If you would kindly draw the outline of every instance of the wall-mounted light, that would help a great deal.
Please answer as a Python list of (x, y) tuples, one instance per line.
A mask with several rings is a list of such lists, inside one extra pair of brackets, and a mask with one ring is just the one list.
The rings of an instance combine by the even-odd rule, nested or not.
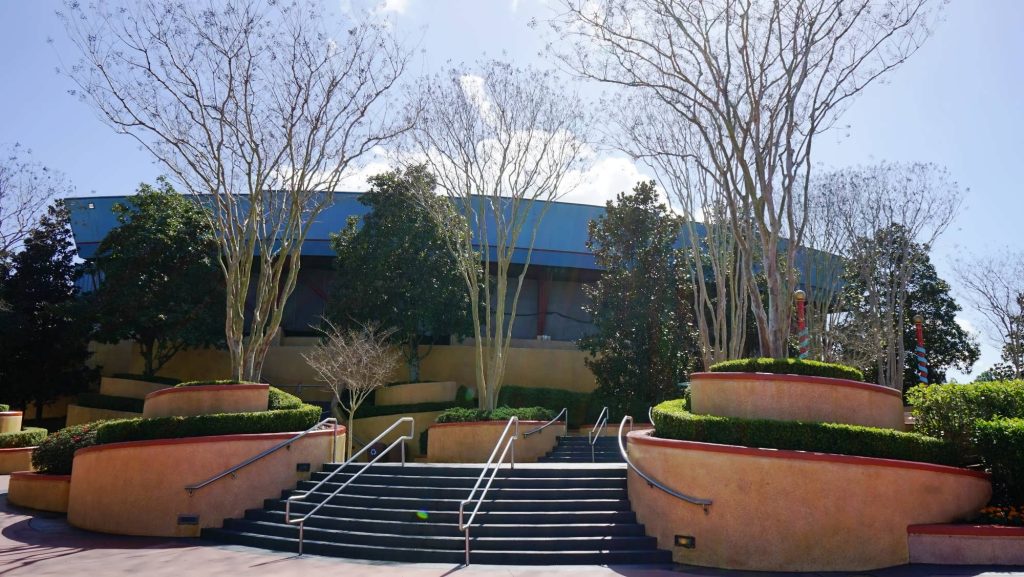
[(695, 537), (687, 535), (675, 535), (675, 546), (682, 547), (689, 549), (695, 549)]

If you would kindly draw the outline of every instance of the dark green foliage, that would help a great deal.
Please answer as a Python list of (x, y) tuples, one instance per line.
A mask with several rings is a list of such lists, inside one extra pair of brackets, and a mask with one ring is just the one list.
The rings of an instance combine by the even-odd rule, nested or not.
[(48, 433), (46, 429), (35, 427), (25, 427), (20, 431), (12, 432), (0, 434), (0, 449), (29, 447), (38, 445), (47, 437)]
[(501, 388), (498, 398), (498, 405), (513, 407), (543, 407), (557, 414), (564, 408), (568, 409), (569, 427), (576, 428), (585, 423), (588, 415), (588, 407), (593, 396), (588, 393), (579, 393), (561, 389), (525, 387), (512, 385), (505, 385)]
[(864, 381), (864, 375), (859, 369), (842, 365), (809, 360), (761, 358), (749, 358), (720, 362), (708, 368), (710, 372), (755, 372), (779, 374), (790, 374), (844, 379), (858, 381)]
[(10, 410), (10, 406), (7, 404), (0, 404), (0, 412), (5, 412)]
[(95, 265), (103, 281), (92, 296), (98, 320), (97, 338), (105, 343), (129, 339), (138, 343), (144, 362), (144, 374), (151, 377), (178, 352), (187, 348), (223, 346), (225, 305), (223, 283), (217, 260), (217, 245), (207, 217), (196, 202), (176, 192), (167, 180), (161, 176), (156, 187), (143, 183), (127, 203), (114, 205), (118, 226), (110, 230), (99, 246)]
[(449, 409), (461, 407), (476, 407), (477, 401), (467, 396), (465, 387), (461, 386), (457, 389), (456, 399), (454, 401), (432, 402), (398, 405), (374, 405), (367, 403), (362, 404), (356, 413), (355, 418), (359, 419), (380, 416), (397, 415), (421, 412), (443, 411)]
[(134, 380), (159, 384), (163, 384), (169, 386), (174, 386), (180, 383), (180, 379), (170, 377), (152, 376), (128, 373), (117, 373), (110, 375), (114, 378)]
[(977, 447), (983, 462), (992, 474), (994, 502), (1013, 503), (1024, 503), (1024, 418), (998, 419), (988, 421), (978, 421), (975, 426), (977, 437)]
[(95, 393), (82, 393), (77, 396), (76, 404), (83, 407), (129, 412), (142, 413), (144, 405), (144, 399), (106, 395)]
[(332, 245), (337, 255), (335, 262), (335, 279), (327, 309), (327, 318), (340, 329), (357, 328), (372, 323), (396, 329), (392, 339), (401, 346), (410, 369), (411, 382), (419, 381), (419, 361), (425, 354), (420, 345), (428, 345), (435, 339), (452, 335), (459, 337), (471, 333), (468, 296), (449, 245), (457, 242), (456, 230), (441, 227), (424, 206), (429, 203), (439, 205), (450, 201), (434, 193), (436, 181), (424, 166), (415, 166), (400, 172), (389, 172), (369, 178), (370, 188), (358, 201), (372, 210), (363, 217), (361, 228), (357, 217), (351, 217), (345, 230), (331, 236)]
[(182, 382), (174, 386), (183, 387), (219, 385), (248, 384), (261, 384), (249, 381), (243, 381), (228, 379), (217, 379), (215, 380), (201, 380)]
[(521, 421), (548, 421), (553, 418), (555, 413), (543, 407), (524, 407), (518, 408), (498, 407), (492, 411), (481, 409), (460, 407), (447, 410), (437, 417), (436, 422), (441, 423), (488, 421), (506, 421), (516, 415)]
[(320, 421), (321, 408), (313, 405), (304, 405), (299, 409), (267, 411), (248, 413), (233, 413), (204, 415), (185, 417), (169, 417), (146, 419), (141, 418), (108, 421), (99, 427), (97, 434), (97, 444), (105, 444), (118, 442), (238, 434), (248, 434), (303, 431)]
[(76, 450), (97, 444), (97, 429), (106, 422), (101, 421), (86, 424), (67, 427), (51, 434), (41, 441), (32, 455), (32, 465), (39, 473), (66, 475), (71, 473), (74, 454)]
[(730, 445), (863, 456), (956, 465), (958, 460), (953, 446), (945, 441), (923, 435), (876, 428), (826, 423), (796, 422), (765, 420), (752, 420), (692, 414), (684, 409), (685, 399), (678, 399), (660, 404), (653, 409), (657, 437)]
[(35, 402), (39, 408), (36, 418), (41, 417), (42, 405), (52, 402), (63, 395), (71, 395), (87, 389), (98, 377), (98, 371), (85, 366), (89, 356), (88, 346), (93, 326), (88, 307), (80, 298), (75, 282), (80, 276), (80, 270), (74, 261), (76, 254), (69, 227), (69, 213), (61, 201), (50, 207), (24, 241), (23, 251), (0, 263), (0, 301), (6, 304), (0, 308), (0, 397), (18, 407)]
[(596, 263), (605, 270), (597, 282), (583, 287), (592, 304), (588, 307), (596, 332), (580, 340), (579, 347), (590, 355), (585, 361), (597, 379), (597, 393), (621, 413), (637, 403), (648, 404), (676, 395), (678, 383), (686, 381), (697, 360), (697, 340), (692, 313), (691, 289), (685, 254), (676, 245), (683, 222), (658, 201), (658, 195), (653, 182), (639, 182), (630, 194), (620, 193), (614, 202), (608, 201), (604, 215), (589, 224), (588, 248), (594, 253)]
[(297, 409), (303, 406), (303, 401), (298, 397), (270, 385), (268, 391), (269, 395), (268, 406), (268, 410), (278, 410)]
[(937, 384), (914, 387), (908, 391), (907, 396), (916, 418), (915, 431), (948, 440), (956, 446), (963, 458), (968, 459), (977, 452), (975, 442), (977, 422), (1001, 418), (1024, 418), (1024, 381), (1010, 381), (967, 384)]

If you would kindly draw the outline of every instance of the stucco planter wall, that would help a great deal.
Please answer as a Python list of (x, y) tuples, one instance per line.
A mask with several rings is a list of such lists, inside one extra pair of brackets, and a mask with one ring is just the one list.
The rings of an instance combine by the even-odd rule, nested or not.
[(694, 373), (691, 377), (690, 391), (692, 412), (699, 414), (756, 419), (826, 422), (904, 430), (904, 413), (901, 394), (894, 389), (850, 380), (798, 375), (784, 375), (764, 373), (724, 373)]
[(20, 506), (38, 510), (64, 513), (68, 512), (69, 492), (71, 475), (55, 475), (35, 473), (27, 471), (13, 472), (10, 478), (7, 498), (10, 503)]
[(265, 384), (232, 384), (228, 385), (210, 385), (167, 388), (146, 395), (143, 414), (143, 418), (153, 418), (177, 416), (192, 416), (209, 414), (255, 412), (266, 410), (269, 402), (269, 386)]
[[(636, 466), (678, 492), (714, 501), (708, 512), (651, 487), (631, 469), (627, 477), (631, 505), (649, 535), (657, 537), (659, 548), (671, 550), (675, 562), (719, 568), (762, 571), (860, 571), (908, 563), (908, 525), (950, 522), (973, 514), (987, 502), (992, 490), (986, 475), (970, 470), (915, 462), (790, 451), (759, 449), (653, 438), (643, 431), (628, 434), (629, 454)], [(674, 545), (674, 535), (694, 536), (694, 549)]]
[(1024, 565), (1024, 527), (989, 526), (983, 525), (918, 525), (907, 528), (911, 563), (974, 565)]
[[(353, 434), (360, 440), (368, 443), (379, 435), (400, 418), (408, 416), (414, 418), (414, 439), (406, 442), (406, 457), (410, 459), (422, 456), (419, 441), (420, 435), (432, 425), (441, 411), (430, 411), (424, 412), (380, 416), (357, 419), (353, 422)], [(408, 432), (408, 426), (402, 426), (397, 428), (380, 442), (389, 444), (402, 435)], [(400, 459), (397, 446), (394, 453), (384, 458)], [(356, 443), (353, 450), (358, 452), (362, 447)]]
[[(508, 421), (481, 421), (475, 422), (433, 424), (429, 428), (427, 457), (429, 462), (446, 463), (485, 463), (488, 459), (506, 426)], [(565, 422), (557, 422), (540, 432), (525, 438), (522, 434), (544, 424), (544, 421), (519, 421), (520, 438), (515, 442), (515, 461), (525, 463), (536, 462), (538, 458), (549, 452), (556, 445), (558, 436), (564, 432)]]
[(33, 468), (31, 462), (31, 457), (32, 453), (36, 447), (7, 448), (0, 449), (0, 474), (9, 474), (18, 471), (31, 471)]
[(21, 411), (4, 411), (0, 413), (0, 434), (5, 433), (11, 433), (21, 431), (23, 416)]
[(378, 389), (375, 393), (375, 405), (398, 405), (439, 402), (445, 402), (454, 400), (458, 389), (458, 384), (454, 381), (443, 381), (439, 382), (423, 382), (389, 386)]
[[(76, 451), (72, 473), (68, 517), (70, 524), (80, 528), (113, 534), (159, 536), (198, 536), (201, 528), (220, 526), (225, 518), (241, 517), (246, 509), (259, 507), (266, 498), (275, 497), (319, 469), (324, 462), (335, 460), (344, 448), (344, 427), (338, 427), (337, 455), (332, 458), (332, 429), (315, 432), (237, 472), (235, 477), (228, 476), (190, 495), (185, 490), (186, 486), (201, 482), (295, 435), (291, 433), (218, 436), (118, 443), (90, 447)], [(309, 464), (308, 471), (297, 471), (298, 464)]]
[(101, 377), (100, 393), (104, 395), (142, 399), (146, 398), (150, 393), (171, 387), (169, 385), (138, 380), (110, 377)]
[(89, 407), (84, 407), (72, 404), (67, 406), (67, 414), (65, 426), (79, 425), (103, 420), (114, 419), (135, 418), (142, 417), (141, 413)]

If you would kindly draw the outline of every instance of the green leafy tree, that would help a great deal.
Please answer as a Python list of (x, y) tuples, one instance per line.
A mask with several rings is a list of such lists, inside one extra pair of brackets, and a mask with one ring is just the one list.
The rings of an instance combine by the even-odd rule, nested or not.
[(580, 340), (580, 348), (589, 353), (586, 363), (597, 378), (597, 395), (606, 397), (620, 411), (638, 403), (653, 403), (677, 395), (677, 384), (684, 380), (699, 360), (685, 254), (675, 246), (683, 223), (659, 201), (654, 181), (637, 183), (631, 194), (620, 193), (614, 202), (608, 201), (604, 215), (590, 223), (587, 245), (604, 271), (600, 280), (584, 288), (592, 303), (587, 306), (597, 332)]
[(332, 236), (332, 245), (337, 255), (335, 262), (336, 275), (326, 316), (341, 329), (353, 329), (373, 323), (393, 329), (391, 340), (402, 347), (412, 381), (420, 380), (420, 360), (430, 352), (429, 345), (436, 338), (451, 335), (462, 337), (470, 332), (469, 303), (464, 283), (448, 245), (459, 241), (452, 236), (456, 231), (442, 228), (432, 216), (430, 210), (442, 210), (449, 200), (434, 193), (436, 181), (424, 166), (414, 166), (402, 172), (389, 172), (369, 178), (371, 189), (358, 200), (371, 209), (359, 227), (359, 217), (350, 217), (346, 229)]
[(35, 403), (37, 407), (37, 418), (41, 418), (42, 405), (52, 402), (61, 396), (74, 394), (87, 388), (95, 379), (98, 372), (85, 366), (90, 355), (88, 348), (92, 326), (87, 307), (80, 298), (76, 281), (82, 272), (74, 261), (76, 252), (71, 236), (68, 210), (59, 200), (50, 207), (24, 239), (22, 249), (0, 267), (0, 299), (7, 304), (0, 316), (0, 400), (18, 406)]
[(192, 200), (177, 193), (166, 179), (161, 177), (155, 187), (144, 183), (126, 203), (113, 206), (119, 224), (109, 232), (100, 245), (96, 262), (102, 281), (94, 296), (98, 325), (98, 339), (107, 343), (130, 339), (138, 343), (144, 362), (143, 374), (153, 376), (177, 353), (187, 348), (224, 345), (224, 289), (216, 262), (217, 246), (203, 209)]

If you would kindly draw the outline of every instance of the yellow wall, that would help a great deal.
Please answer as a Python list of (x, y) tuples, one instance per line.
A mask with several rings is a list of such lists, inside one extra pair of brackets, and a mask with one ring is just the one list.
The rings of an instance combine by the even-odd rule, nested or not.
[(266, 411), (269, 400), (268, 386), (264, 384), (233, 384), (170, 388), (152, 393), (145, 398), (143, 418), (155, 418), (177, 416), (181, 417), (225, 413), (240, 413)]
[[(353, 422), (353, 435), (362, 441), (368, 443), (402, 417), (409, 416), (414, 418), (414, 429), (413, 440), (406, 442), (406, 455), (409, 460), (413, 458), (422, 456), (420, 451), (419, 438), (423, 431), (433, 424), (440, 411), (429, 411), (416, 413), (381, 416), (357, 419)], [(385, 444), (389, 444), (399, 437), (409, 431), (408, 425), (404, 425), (397, 428), (382, 440)], [(400, 457), (396, 446), (394, 455), (387, 457), (396, 460)], [(361, 446), (354, 443), (354, 451), (359, 451)]]
[(21, 431), (23, 417), (21, 411), (8, 411), (4, 412), (0, 412), (0, 434), (7, 433), (11, 433)]
[(437, 382), (425, 382), (394, 385), (378, 389), (375, 393), (375, 404), (379, 406), (384, 405), (397, 405), (453, 401), (459, 385), (453, 381), (441, 381)]
[(67, 512), (68, 507), (70, 475), (53, 475), (24, 472), (12, 474), (10, 479), (7, 498), (10, 503), (32, 509), (62, 513)]
[(141, 413), (130, 412), (96, 408), (84, 407), (72, 404), (67, 406), (67, 416), (65, 426), (78, 425), (102, 420), (132, 418), (142, 417)]
[(0, 474), (9, 474), (18, 471), (32, 471), (31, 457), (32, 453), (36, 447), (22, 447), (20, 448), (6, 448), (0, 449)]
[(100, 393), (105, 395), (143, 399), (150, 393), (170, 387), (167, 385), (136, 380), (110, 377), (101, 377)]
[[(478, 422), (433, 424), (428, 435), (428, 461), (438, 463), (486, 463), (507, 424), (507, 420)], [(519, 426), (519, 437), (515, 442), (515, 463), (532, 463), (555, 447), (557, 436), (564, 432), (564, 423), (556, 423), (540, 432), (524, 438), (523, 433), (546, 423), (542, 421), (520, 421)], [(509, 462), (511, 458), (511, 451), (505, 462)]]

